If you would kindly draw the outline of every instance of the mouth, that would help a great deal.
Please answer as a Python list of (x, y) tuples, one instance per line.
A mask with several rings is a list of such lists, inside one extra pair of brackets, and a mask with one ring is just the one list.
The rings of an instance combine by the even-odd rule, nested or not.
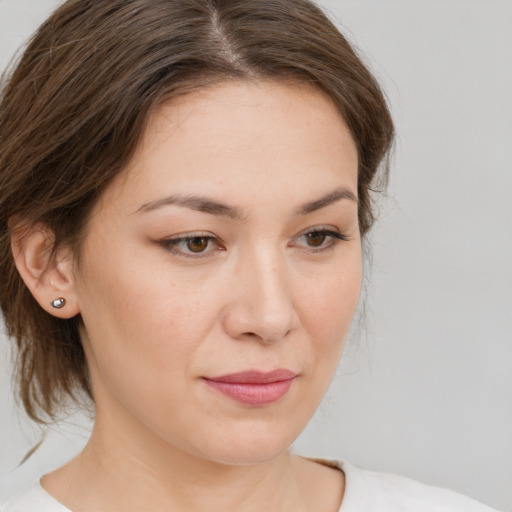
[(283, 369), (279, 369), (271, 372), (262, 372), (255, 370), (236, 373), (216, 377), (202, 378), (209, 387), (233, 400), (247, 405), (258, 406), (268, 405), (279, 401), (286, 395), (297, 375), (297, 374), (289, 370)]

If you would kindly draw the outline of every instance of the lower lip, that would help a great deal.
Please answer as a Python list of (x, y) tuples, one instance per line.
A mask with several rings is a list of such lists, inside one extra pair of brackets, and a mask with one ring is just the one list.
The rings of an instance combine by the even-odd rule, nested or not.
[(285, 380), (262, 384), (252, 383), (233, 383), (229, 382), (215, 381), (204, 379), (207, 385), (213, 388), (223, 394), (241, 403), (254, 406), (271, 404), (278, 401), (286, 395), (294, 379), (293, 377)]

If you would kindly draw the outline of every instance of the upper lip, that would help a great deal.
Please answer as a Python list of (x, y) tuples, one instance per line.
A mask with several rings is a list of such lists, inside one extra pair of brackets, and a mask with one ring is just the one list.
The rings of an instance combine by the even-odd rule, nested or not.
[(219, 382), (232, 383), (257, 384), (265, 384), (292, 379), (298, 375), (294, 372), (287, 369), (278, 369), (268, 372), (264, 372), (257, 370), (251, 370), (228, 374), (220, 376), (205, 378), (208, 380)]

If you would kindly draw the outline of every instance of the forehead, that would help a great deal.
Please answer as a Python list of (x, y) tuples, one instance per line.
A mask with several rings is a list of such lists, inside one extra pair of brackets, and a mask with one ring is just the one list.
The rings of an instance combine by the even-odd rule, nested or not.
[[(333, 136), (344, 142), (353, 143), (351, 135), (342, 117), (329, 96), (318, 88), (311, 85), (300, 83), (287, 83), (272, 81), (247, 82), (242, 81), (232, 81), (211, 86), (177, 98), (160, 106), (150, 118), (140, 148), (143, 152), (154, 149), (152, 142), (160, 143), (159, 134), (165, 137), (177, 132), (191, 143), (209, 148), (210, 142), (215, 146), (222, 145), (228, 149), (240, 145), (248, 148), (257, 147), (258, 143), (268, 143), (268, 135), (279, 136), (275, 143), (296, 142), (296, 136), (310, 137), (321, 134)], [(200, 135), (206, 136), (199, 140)]]
[(155, 195), (165, 192), (190, 192), (190, 188), (199, 193), (217, 191), (222, 194), (222, 189), (246, 188), (265, 194), (271, 184), (286, 189), (292, 189), (305, 181), (313, 182), (333, 178), (345, 180), (344, 186), (357, 183), (357, 149), (350, 132), (339, 112), (330, 98), (318, 88), (305, 84), (288, 84), (265, 81), (261, 82), (229, 82), (216, 85), (179, 97), (160, 106), (150, 118), (141, 142), (133, 158), (120, 179), (114, 180), (115, 190), (138, 194), (138, 200), (152, 201)]

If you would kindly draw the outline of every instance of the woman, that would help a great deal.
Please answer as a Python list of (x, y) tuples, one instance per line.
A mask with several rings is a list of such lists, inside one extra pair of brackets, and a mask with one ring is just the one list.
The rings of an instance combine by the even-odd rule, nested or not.
[(373, 221), (370, 189), (386, 175), (386, 160), (393, 138), (393, 123), (378, 85), (338, 30), (308, 1), (104, 0), (69, 0), (39, 29), (5, 88), (0, 109), (0, 207), (2, 284), (0, 298), (7, 329), (17, 344), (20, 394), (27, 412), (37, 422), (56, 416), (67, 395), (79, 400), (84, 393), (94, 403), (95, 426), (84, 452), (8, 504), (3, 512), (40, 510), (219, 510), (334, 511), (439, 510), (482, 511), (490, 509), (458, 494), (395, 477), (364, 472), (344, 463), (315, 461), (290, 454), (289, 446), (309, 421), (333, 376), (359, 296), (363, 241)]

